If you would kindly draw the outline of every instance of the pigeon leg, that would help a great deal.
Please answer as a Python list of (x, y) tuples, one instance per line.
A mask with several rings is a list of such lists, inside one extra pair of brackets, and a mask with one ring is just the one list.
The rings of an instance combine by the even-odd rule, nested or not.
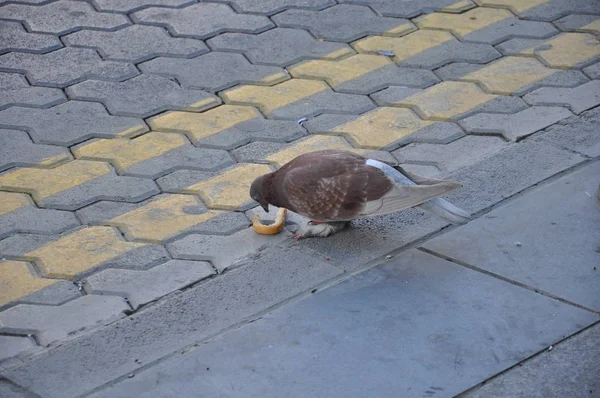
[(299, 233), (293, 235), (300, 235), (304, 238), (315, 237), (325, 237), (330, 236), (342, 230), (348, 226), (350, 222), (344, 221), (338, 222), (318, 222), (316, 224), (309, 222), (306, 227), (302, 229)]

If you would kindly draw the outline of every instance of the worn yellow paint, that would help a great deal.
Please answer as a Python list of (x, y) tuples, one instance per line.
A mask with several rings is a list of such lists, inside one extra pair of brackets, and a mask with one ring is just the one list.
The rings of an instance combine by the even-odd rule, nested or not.
[(394, 51), (394, 61), (398, 63), (404, 61), (429, 49), (450, 41), (456, 39), (448, 32), (433, 30), (419, 30), (402, 37), (395, 37), (373, 36), (363, 39), (355, 43), (355, 47), (358, 52), (365, 53), (375, 53), (381, 50)]
[(170, 112), (150, 120), (149, 123), (152, 128), (170, 132), (179, 132), (184, 133), (195, 142), (224, 130), (232, 127), (241, 122), (257, 118), (263, 118), (255, 108), (246, 106), (223, 105), (202, 113), (182, 112)]
[(289, 68), (290, 74), (296, 78), (317, 78), (324, 79), (334, 88), (346, 82), (360, 77), (384, 67), (393, 64), (387, 57), (376, 55), (358, 54), (339, 61), (312, 60), (295, 65)]
[(476, 8), (461, 14), (431, 13), (415, 20), (415, 24), (420, 28), (439, 29), (449, 30), (461, 37), (463, 37), (514, 15), (505, 9), (481, 8)]
[(586, 33), (565, 33), (540, 43), (535, 46), (521, 50), (519, 53), (525, 55), (535, 55), (540, 58), (548, 65), (555, 68), (567, 69), (592, 60), (600, 55), (600, 42), (594, 35)]
[(0, 177), (0, 189), (25, 192), (30, 193), (37, 202), (55, 194), (69, 189), (111, 172), (111, 167), (106, 163), (81, 160), (75, 160), (51, 169), (29, 168), (22, 168), (5, 174)]
[(214, 107), (220, 105), (221, 103), (220, 99), (216, 98), (207, 98), (191, 104), (191, 107), (197, 108), (200, 110), (202, 110)]
[(1, 306), (40, 290), (56, 282), (55, 280), (41, 278), (36, 276), (32, 266), (26, 262), (18, 261), (6, 261), (0, 261), (0, 306)]
[(557, 71), (546, 67), (537, 60), (533, 58), (515, 57), (505, 57), (497, 62), (464, 76), (459, 80), (476, 82), (483, 86), (487, 91), (498, 94), (510, 95), (537, 82), (538, 81), (551, 75)]
[(586, 32), (595, 33), (597, 34), (600, 33), (600, 18), (599, 18), (594, 21), (586, 25), (579, 28), (578, 30)]
[(270, 85), (276, 84), (284, 81), (290, 79), (290, 77), (287, 73), (283, 72), (279, 72), (272, 75), (265, 76), (264, 78), (260, 79), (259, 83), (261, 84)]
[(67, 153), (63, 153), (50, 157), (46, 158), (39, 162), (40, 167), (41, 166), (54, 167), (72, 160), (72, 157)]
[(376, 149), (382, 148), (408, 136), (433, 123), (434, 122), (422, 120), (411, 111), (406, 109), (387, 107), (380, 107), (361, 116), (354, 120), (334, 128), (332, 132), (342, 133), (346, 135), (359, 146), (363, 148)]
[(413, 107), (427, 119), (434, 120), (451, 120), (485, 103), (497, 98), (497, 95), (488, 94), (484, 92), (473, 83), (446, 81), (433, 86), (417, 94), (405, 98), (392, 105), (401, 105)]
[(241, 105), (250, 105), (255, 106), (262, 110), (266, 115), (270, 115), (274, 110), (299, 101), (323, 91), (327, 90), (328, 86), (322, 81), (299, 79), (292, 79), (285, 82), (269, 87), (262, 86), (246, 85), (226, 91), (222, 96), (226, 102)]
[(141, 125), (135, 126), (133, 127), (123, 131), (116, 134), (116, 137), (125, 138), (131, 138), (135, 136), (139, 135), (147, 131), (147, 129), (144, 125), (140, 124)]
[(412, 24), (413, 23), (407, 22), (400, 25), (385, 32), (386, 35), (401, 36), (405, 35), (418, 29)]
[(350, 48), (343, 48), (341, 49), (340, 49), (330, 53), (323, 56), (321, 57), (324, 59), (330, 60), (334, 60), (342, 58), (350, 55), (354, 53), (353, 52)]
[(71, 278), (82, 272), (86, 271), (107, 261), (112, 260), (132, 250), (145, 246), (147, 244), (124, 241), (118, 231), (112, 227), (95, 226), (82, 229), (62, 237), (56, 241), (47, 244), (24, 255), (25, 259), (37, 262), (43, 275), (58, 278)]
[(0, 191), (0, 215), (3, 215), (33, 204), (29, 198), (28, 195), (20, 193), (16, 193)]
[(458, 1), (458, 2), (447, 6), (441, 9), (440, 8), (440, 12), (455, 13), (459, 13), (475, 7), (477, 6), (471, 1), (469, 0), (463, 0), (462, 1)]
[(222, 213), (222, 212), (206, 209), (197, 197), (190, 195), (168, 195), (110, 220), (106, 224), (116, 226), (123, 230), (128, 239), (154, 243), (162, 243), (167, 239), (177, 235), (197, 225), (207, 221)]
[(230, 210), (235, 210), (250, 202), (252, 200), (249, 195), (250, 186), (256, 177), (271, 172), (269, 165), (253, 164), (240, 164), (212, 178), (190, 186), (182, 190), (182, 192), (196, 194), (200, 196), (209, 207), (214, 208)]
[(279, 166), (281, 166), (299, 156), (303, 154), (319, 150), (334, 149), (351, 151), (357, 153), (362, 153), (366, 152), (365, 150), (352, 148), (346, 140), (341, 137), (335, 136), (316, 135), (298, 141), (286, 148), (270, 155), (265, 159)]
[(475, 0), (479, 5), (491, 7), (498, 7), (507, 8), (518, 14), (532, 8), (546, 3), (551, 0)]
[(158, 156), (190, 143), (184, 137), (178, 134), (167, 134), (156, 132), (150, 132), (134, 139), (101, 139), (72, 150), (77, 158), (91, 160), (100, 160), (110, 162), (118, 169), (122, 170), (135, 164)]

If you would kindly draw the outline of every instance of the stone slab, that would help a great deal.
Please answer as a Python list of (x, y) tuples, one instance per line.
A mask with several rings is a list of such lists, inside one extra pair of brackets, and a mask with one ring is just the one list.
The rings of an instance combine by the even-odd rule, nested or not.
[(593, 157), (600, 156), (600, 131), (597, 129), (600, 124), (600, 108), (595, 109), (584, 113), (579, 117), (573, 117), (565, 120), (566, 124), (557, 124), (547, 129), (544, 133), (539, 136), (540, 140), (581, 153), (587, 156)]

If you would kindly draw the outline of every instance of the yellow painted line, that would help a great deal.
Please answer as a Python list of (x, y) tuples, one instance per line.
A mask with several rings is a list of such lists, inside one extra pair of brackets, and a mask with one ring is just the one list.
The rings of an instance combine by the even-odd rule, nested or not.
[(395, 37), (373, 36), (363, 39), (355, 43), (355, 49), (360, 53), (375, 53), (381, 50), (393, 51), (395, 55), (393, 58), (395, 62), (402, 62), (431, 48), (456, 39), (448, 32), (432, 30), (419, 30), (402, 37)]
[(435, 122), (422, 120), (411, 111), (406, 109), (387, 107), (380, 107), (361, 116), (354, 120), (336, 127), (331, 132), (342, 133), (349, 137), (355, 144), (363, 148), (379, 149), (398, 141)]
[(262, 110), (266, 115), (270, 115), (274, 110), (299, 101), (316, 94), (327, 90), (328, 86), (322, 81), (299, 79), (292, 79), (273, 86), (266, 87), (264, 86), (244, 85), (227, 91), (222, 94), (224, 100), (229, 103), (240, 105), (250, 105), (255, 106)]
[(217, 98), (207, 98), (200, 101), (191, 104), (191, 107), (193, 107), (201, 109), (206, 109), (211, 108), (217, 106), (221, 104), (221, 101)]
[(141, 134), (147, 131), (146, 127), (142, 125), (139, 125), (123, 131), (117, 134), (116, 133), (116, 137), (127, 138), (131, 138)]
[(44, 275), (57, 278), (71, 278), (80, 273), (88, 270), (107, 261), (112, 260), (134, 249), (145, 246), (147, 244), (124, 241), (118, 231), (111, 227), (94, 226), (82, 229), (62, 237), (56, 241), (47, 244), (24, 255), (25, 258), (31, 261), (36, 261)]
[(407, 22), (400, 25), (385, 32), (385, 35), (402, 36), (414, 31), (418, 30), (417, 29), (412, 23), (408, 22)]
[(319, 150), (331, 149), (346, 150), (358, 153), (364, 153), (367, 151), (360, 149), (355, 149), (350, 146), (348, 142), (341, 137), (333, 136), (316, 135), (303, 139), (280, 151), (270, 155), (265, 159), (279, 166), (281, 166), (298, 156), (307, 153)]
[(117, 169), (122, 170), (140, 162), (159, 156), (172, 150), (184, 146), (188, 142), (184, 137), (178, 134), (167, 134), (156, 132), (151, 132), (133, 139), (101, 139), (72, 150), (77, 158), (89, 160), (99, 160), (112, 163)]
[(519, 54), (528, 55), (535, 55), (545, 61), (548, 66), (556, 68), (567, 69), (600, 56), (600, 42), (594, 35), (586, 33), (573, 33), (565, 33), (526, 49), (519, 51)]
[(31, 201), (28, 196), (28, 195), (20, 193), (16, 193), (0, 191), (0, 216), (6, 214), (10, 213), (20, 208), (32, 205)]
[(494, 63), (460, 78), (460, 80), (465, 81), (476, 82), (483, 86), (489, 92), (497, 94), (510, 95), (551, 75), (558, 71), (546, 67), (535, 58), (513, 57), (506, 57)]
[(204, 207), (198, 198), (192, 195), (168, 195), (108, 221), (107, 224), (121, 228), (129, 239), (162, 244), (165, 240), (213, 218), (223, 213), (218, 211), (210, 210), (202, 212)]
[(44, 279), (36, 276), (32, 266), (26, 262), (18, 261), (6, 261), (0, 261), (0, 306), (4, 305), (18, 299), (40, 290), (56, 282), (50, 279)]
[(578, 29), (585, 32), (596, 33), (596, 34), (600, 33), (600, 18), (599, 18), (594, 21)]
[(440, 12), (455, 13), (459, 13), (475, 7), (476, 7), (476, 4), (469, 0), (463, 0), (445, 7), (439, 10)]
[(344, 48), (337, 50), (326, 55), (321, 57), (321, 58), (329, 60), (334, 60), (342, 58), (350, 55), (354, 53), (353, 52), (350, 48)]
[(61, 154), (46, 158), (39, 162), (39, 165), (42, 166), (50, 167), (54, 167), (72, 160), (72, 157), (67, 153), (63, 153)]
[(412, 107), (418, 110), (426, 119), (435, 120), (450, 120), (496, 98), (497, 95), (488, 94), (484, 92), (475, 84), (471, 83), (446, 81), (433, 86), (417, 94), (405, 98), (392, 105), (402, 105)]
[(256, 177), (272, 171), (268, 165), (252, 164), (240, 164), (212, 178), (190, 186), (182, 190), (182, 192), (196, 194), (200, 196), (209, 207), (214, 208), (230, 210), (235, 210), (252, 200), (249, 195), (250, 186)]
[(287, 80), (290, 79), (290, 76), (284, 72), (280, 72), (275, 74), (267, 76), (261, 79), (258, 83), (259, 84), (271, 85), (279, 83)]
[(36, 201), (41, 201), (46, 198), (60, 192), (67, 190), (111, 172), (111, 168), (107, 163), (79, 160), (75, 160), (52, 169), (28, 168), (21, 168), (0, 176), (0, 189), (31, 193)]
[(507, 8), (518, 14), (532, 8), (546, 3), (551, 0), (475, 0), (479, 5), (491, 7), (498, 7)]
[(311, 60), (293, 66), (289, 68), (290, 74), (296, 78), (318, 78), (323, 79), (334, 88), (348, 81), (350, 81), (389, 65), (393, 64), (387, 57), (376, 55), (358, 54), (339, 61)]
[(215, 134), (232, 127), (241, 122), (257, 118), (262, 118), (261, 114), (255, 108), (246, 106), (226, 105), (222, 105), (202, 113), (184, 112), (168, 112), (149, 121), (150, 126), (154, 129), (170, 132), (177, 132), (184, 133), (195, 142), (201, 139)]
[(481, 8), (477, 8), (461, 14), (455, 14), (433, 13), (424, 16), (414, 21), (419, 28), (440, 29), (451, 31), (460, 37), (462, 37), (514, 16), (512, 13), (505, 9)]

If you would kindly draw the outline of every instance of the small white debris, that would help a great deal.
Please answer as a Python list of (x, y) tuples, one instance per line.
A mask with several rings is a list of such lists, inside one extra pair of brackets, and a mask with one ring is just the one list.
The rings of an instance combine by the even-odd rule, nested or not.
[(299, 119), (298, 118), (297, 123), (300, 125), (304, 124), (302, 123), (308, 120), (308, 118), (307, 117), (303, 117)]
[(395, 54), (393, 51), (389, 50), (379, 50), (378, 49), (377, 54), (381, 55), (388, 56), (392, 57), (396, 55)]
[(552, 351), (553, 350), (553, 346), (552, 345), (548, 347), (548, 351)]
[(388, 260), (393, 258), (393, 256), (391, 255), (386, 255), (385, 258), (388, 259)]
[(285, 73), (289, 75), (290, 75), (290, 72), (286, 69), (288, 68), (283, 68)]
[(522, 246), (522, 243), (519, 241), (515, 241), (515, 246), (520, 247)]
[(583, 192), (586, 193), (584, 194), (591, 198), (593, 196), (588, 192), (587, 191)]
[(82, 291), (83, 289), (84, 283), (81, 281), (79, 281), (75, 284), (77, 285), (78, 291)]

